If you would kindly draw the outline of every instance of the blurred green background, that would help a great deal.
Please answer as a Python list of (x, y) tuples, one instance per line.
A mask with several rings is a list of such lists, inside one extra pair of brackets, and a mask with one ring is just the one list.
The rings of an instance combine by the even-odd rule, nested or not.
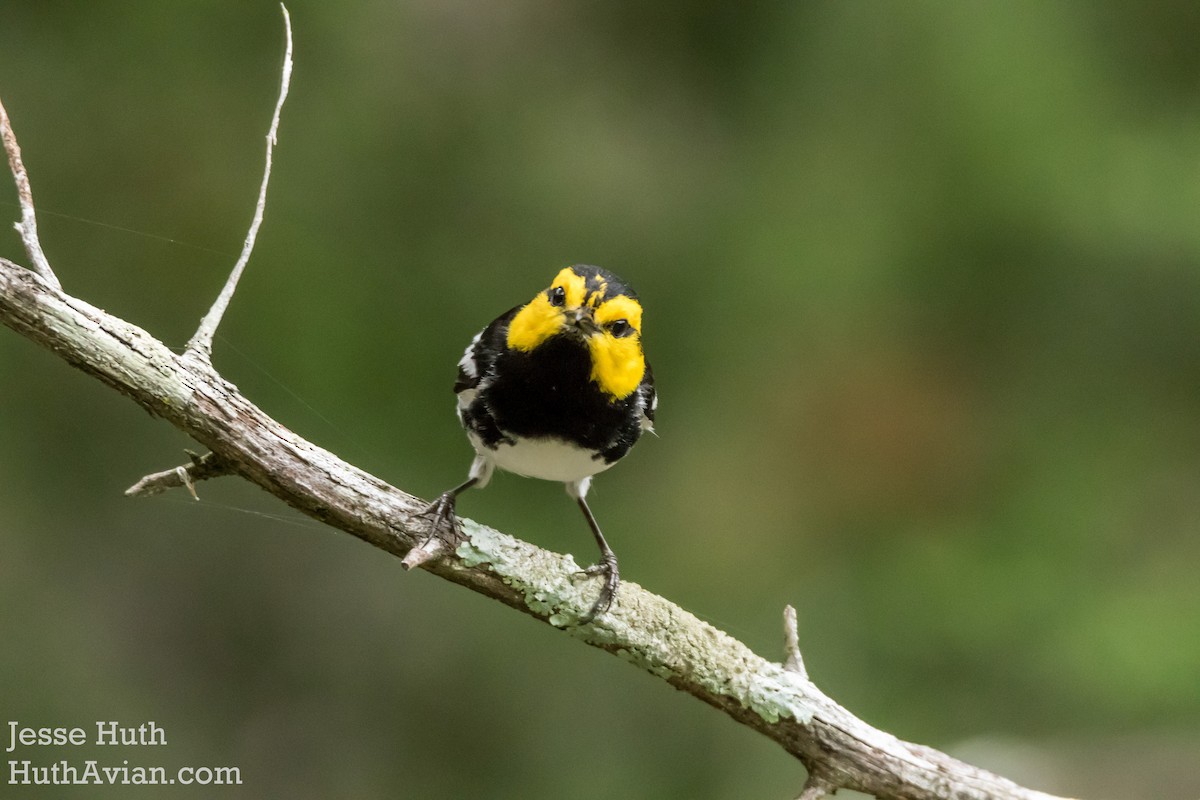
[[(937, 745), (1047, 790), (1096, 798), (1198, 796), (1200, 787), (1200, 10), (1194, 2), (828, 2), (760, 4), (420, 0), (339, 4), (292, 0), (297, 62), (260, 242), (216, 342), (215, 364), (252, 399), (293, 429), (400, 487), (427, 497), (461, 480), (472, 455), (452, 412), (453, 365), (478, 327), (543, 287), (562, 264), (596, 262), (627, 278), (644, 297), (648, 346), (662, 396), (658, 433), (594, 486), (593, 504), (629, 578), (680, 603), (772, 658), (781, 658), (781, 608), (795, 604), (808, 667), (819, 686), (863, 718), (906, 739)], [(36, 726), (155, 721), (168, 732), (168, 748), (25, 748), (19, 758), (241, 767), (243, 787), (170, 791), (200, 797), (784, 798), (799, 790), (804, 770), (775, 745), (620, 661), (316, 524), (233, 478), (202, 484), (200, 504), (179, 493), (134, 502), (121, 492), (143, 474), (179, 463), (188, 438), (6, 329), (0, 331), (0, 699), (3, 720)], [(0, 11), (0, 87), (32, 175), (44, 245), (67, 290), (182, 347), (226, 277), (250, 221), (282, 50), (281, 14), (273, 2), (9, 2)], [(594, 554), (585, 526), (558, 486), (505, 476), (462, 502), (462, 513), (584, 561)], [(7, 789), (4, 796), (151, 797), (162, 788)], [(0, 254), (27, 263), (15, 233), (0, 231)], [(0, 217), (16, 220), (15, 193), (5, 178)]]

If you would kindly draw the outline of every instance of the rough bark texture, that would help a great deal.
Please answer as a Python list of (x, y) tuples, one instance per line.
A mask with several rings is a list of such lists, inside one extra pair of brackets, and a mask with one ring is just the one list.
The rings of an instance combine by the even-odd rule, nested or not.
[[(690, 693), (772, 739), (801, 760), (816, 779), (804, 790), (808, 798), (845, 787), (885, 798), (980, 800), (984, 798), (1051, 798), (934, 750), (902, 741), (863, 722), (818, 690), (791, 658), (792, 668), (757, 656), (748, 647), (667, 600), (629, 582), (622, 583), (614, 607), (591, 624), (577, 625), (597, 589), (596, 579), (577, 581), (575, 561), (464, 519), (464, 538), (423, 568), (549, 623), (589, 644), (608, 651)], [(429, 534), (420, 513), (426, 504), (303, 439), (261, 411), (194, 352), (178, 356), (145, 331), (54, 288), (35, 273), (0, 258), (0, 321), (125, 395), (209, 448), (229, 471), (251, 481), (306, 514), (402, 558)]]

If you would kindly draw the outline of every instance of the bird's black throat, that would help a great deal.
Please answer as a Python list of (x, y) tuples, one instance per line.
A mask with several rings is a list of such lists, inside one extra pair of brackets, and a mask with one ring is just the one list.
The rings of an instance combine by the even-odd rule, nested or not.
[(480, 398), (490, 410), (498, 427), (508, 434), (523, 437), (557, 437), (597, 451), (608, 451), (627, 423), (631, 398), (617, 400), (604, 393), (591, 378), (591, 358), (585, 342), (573, 336), (561, 335), (550, 339), (531, 351), (508, 350), (498, 357), (494, 372), (496, 376), (482, 392)]

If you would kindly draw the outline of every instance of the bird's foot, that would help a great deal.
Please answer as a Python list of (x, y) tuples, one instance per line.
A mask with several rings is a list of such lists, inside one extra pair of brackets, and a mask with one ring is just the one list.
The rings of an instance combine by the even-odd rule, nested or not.
[(576, 579), (586, 578), (595, 575), (605, 575), (605, 582), (598, 597), (588, 612), (580, 618), (580, 624), (587, 624), (591, 622), (599, 615), (607, 611), (612, 606), (619, 584), (619, 572), (616, 557), (610, 554), (605, 554), (601, 561), (575, 574)]
[(442, 536), (446, 538), (461, 538), (461, 532), (456, 514), (456, 495), (452, 490), (441, 493), (437, 498), (417, 515), (429, 520), (429, 536)]
[(446, 491), (416, 515), (429, 521), (427, 536), (418, 544), (412, 548), (402, 561), (402, 566), (407, 570), (437, 558), (444, 550), (452, 549), (464, 538), (455, 512), (456, 500), (456, 492)]

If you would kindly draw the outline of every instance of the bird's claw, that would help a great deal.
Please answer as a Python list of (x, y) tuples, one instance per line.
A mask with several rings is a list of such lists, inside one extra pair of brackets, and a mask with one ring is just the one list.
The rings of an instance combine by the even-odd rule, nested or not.
[(456, 504), (456, 497), (454, 493), (448, 491), (440, 495), (417, 515), (429, 520), (429, 538), (439, 537), (448, 540), (458, 539), (462, 537), (460, 526), (455, 512)]
[(605, 575), (605, 581), (600, 593), (590, 610), (579, 619), (580, 624), (587, 624), (591, 622), (599, 615), (607, 611), (614, 601), (619, 583), (619, 574), (617, 562), (615, 556), (605, 555), (601, 561), (574, 574), (577, 579), (589, 577), (596, 575)]

